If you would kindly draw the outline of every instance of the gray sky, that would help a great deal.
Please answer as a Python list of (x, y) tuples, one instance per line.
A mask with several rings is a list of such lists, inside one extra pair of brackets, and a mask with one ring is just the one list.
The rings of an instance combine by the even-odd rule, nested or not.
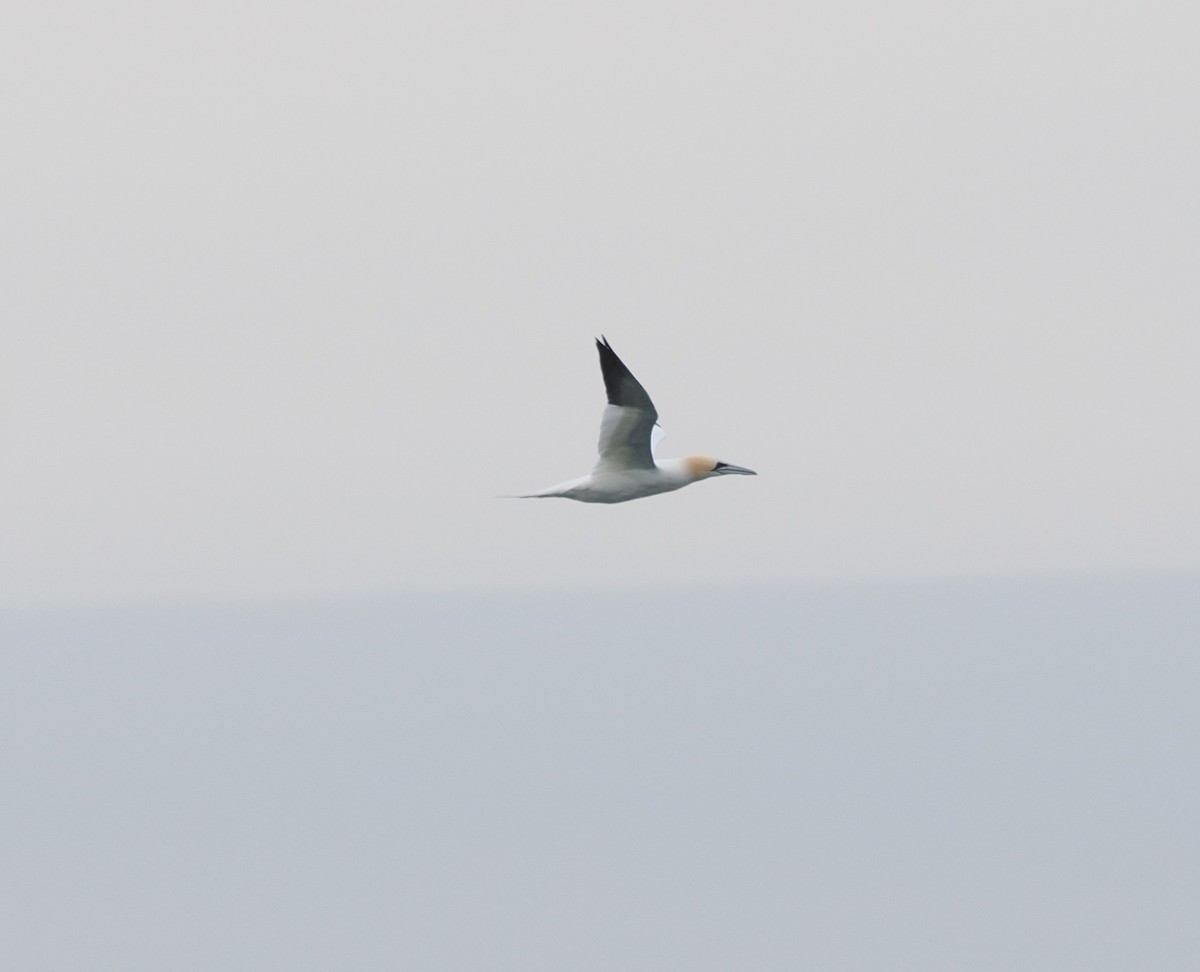
[[(1040, 2), (997, 5), (567, 4), (52, 4), (10, 10), (0, 44), (6, 147), (1, 165), (0, 592), (7, 603), (133, 598), (332, 594), (415, 585), (592, 585), (621, 580), (722, 581), (1199, 565), (1200, 403), (1197, 62), (1181, 4)], [(602, 331), (647, 387), (668, 431), (663, 454), (709, 453), (761, 472), (611, 509), (493, 499), (581, 474), (591, 466), (603, 392), (590, 338)]]

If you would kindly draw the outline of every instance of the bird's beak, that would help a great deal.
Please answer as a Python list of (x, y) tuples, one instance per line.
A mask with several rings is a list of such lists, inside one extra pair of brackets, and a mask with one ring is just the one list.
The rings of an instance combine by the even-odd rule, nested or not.
[(718, 462), (714, 468), (712, 475), (724, 475), (728, 474), (747, 475), (753, 476), (758, 474), (750, 469), (727, 463), (722, 462)]

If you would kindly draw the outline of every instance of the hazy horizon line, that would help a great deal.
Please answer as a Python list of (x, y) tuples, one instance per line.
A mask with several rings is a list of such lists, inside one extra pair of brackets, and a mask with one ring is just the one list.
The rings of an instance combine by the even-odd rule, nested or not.
[(1054, 584), (1068, 585), (1125, 581), (1200, 582), (1200, 567), (1099, 567), (903, 575), (889, 574), (776, 580), (714, 581), (679, 581), (667, 579), (652, 582), (603, 584), (477, 585), (420, 584), (339, 592), (315, 592), (273, 595), (250, 594), (149, 597), (101, 597), (70, 600), (40, 599), (0, 602), (0, 616), (117, 610), (179, 611), (230, 608), (274, 608), (398, 604), (416, 598), (493, 600), (497, 598), (538, 600), (549, 597), (596, 597), (617, 594), (646, 597), (702, 592), (712, 595), (761, 593), (793, 590), (818, 591), (887, 590), (897, 591), (946, 586), (973, 587), (999, 585)]

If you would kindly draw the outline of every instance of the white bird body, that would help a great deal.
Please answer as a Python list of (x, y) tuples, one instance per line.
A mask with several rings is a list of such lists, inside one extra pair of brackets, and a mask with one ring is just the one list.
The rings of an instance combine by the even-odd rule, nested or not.
[(691, 459), (668, 459), (655, 464), (652, 469), (597, 469), (588, 475), (564, 482), (532, 494), (525, 494), (525, 498), (538, 497), (560, 497), (595, 503), (616, 503), (679, 489), (700, 479), (687, 467)]
[(661, 438), (661, 428), (657, 426), (657, 413), (648, 395), (611, 348), (605, 338), (597, 342), (609, 402), (603, 414), (598, 448), (599, 460), (591, 473), (521, 497), (526, 498), (560, 497), (591, 503), (617, 503), (675, 490), (710, 477), (729, 474), (756, 475), (754, 471), (704, 456), (693, 456), (655, 461), (652, 448)]

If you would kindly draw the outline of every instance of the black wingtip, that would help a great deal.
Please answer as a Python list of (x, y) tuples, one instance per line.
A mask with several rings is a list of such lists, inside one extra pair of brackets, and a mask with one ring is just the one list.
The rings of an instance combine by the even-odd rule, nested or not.
[(611, 347), (604, 335), (596, 341), (607, 398), (609, 404), (642, 409), (656, 418), (657, 416), (650, 398), (637, 380)]

